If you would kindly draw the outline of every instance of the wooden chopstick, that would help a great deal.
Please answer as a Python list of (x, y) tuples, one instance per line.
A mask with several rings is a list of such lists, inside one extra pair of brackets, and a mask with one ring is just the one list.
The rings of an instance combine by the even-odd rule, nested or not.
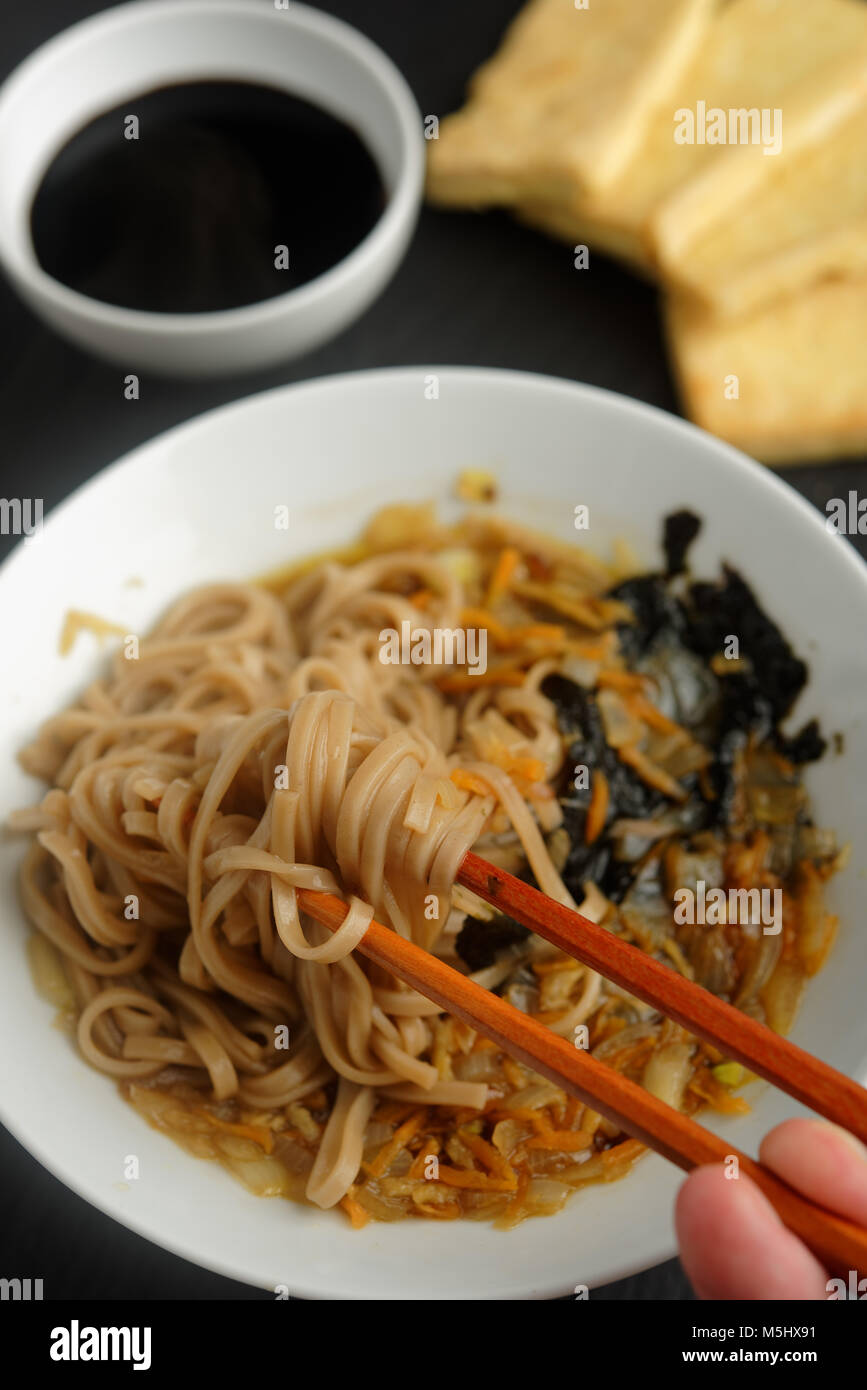
[[(786, 1226), (803, 1240), (832, 1274), (846, 1276), (852, 1270), (867, 1275), (867, 1231), (811, 1203), (760, 1164), (558, 1035), (457, 971), (376, 921), (372, 921), (357, 947), (367, 957), (497, 1043), (504, 1050), (683, 1169), (737, 1158), (740, 1171), (749, 1175), (763, 1191)], [(342, 923), (348, 908), (339, 897), (310, 890), (298, 890), (299, 903), (303, 910), (334, 931)]]
[(464, 859), (457, 880), (486, 901), (655, 1008), (807, 1106), (867, 1142), (867, 1090), (858, 1083), (624, 940), (471, 852)]

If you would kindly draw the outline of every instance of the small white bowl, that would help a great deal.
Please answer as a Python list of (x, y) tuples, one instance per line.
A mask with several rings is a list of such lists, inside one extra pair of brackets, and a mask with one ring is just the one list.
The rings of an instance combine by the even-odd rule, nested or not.
[[(399, 264), (412, 234), (421, 200), (424, 160), (421, 117), (410, 90), (398, 70), (376, 46), (347, 24), (300, 4), (266, 8), (241, 0), (145, 0), (102, 12), (51, 39), (20, 65), (0, 90), (0, 263), (24, 301), (53, 328), (93, 353), (128, 367), (181, 375), (219, 375), (263, 368), (317, 347), (353, 322), (380, 292)], [(97, 301), (58, 282), (38, 265), (31, 238), (30, 213), (33, 197), (49, 164), (69, 138), (100, 113), (162, 85), (204, 79), (243, 80), (279, 88), (313, 102), (352, 126), (364, 140), (379, 167), (388, 201), (376, 226), (350, 254), (314, 281), (266, 301), (219, 312), (188, 314), (142, 312)], [(323, 170), (323, 178), (340, 177), (340, 170)]]

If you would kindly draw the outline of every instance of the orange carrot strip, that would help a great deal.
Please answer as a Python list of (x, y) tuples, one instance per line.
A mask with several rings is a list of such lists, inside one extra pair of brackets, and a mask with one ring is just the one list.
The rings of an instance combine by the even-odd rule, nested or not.
[(472, 1153), (481, 1162), (497, 1177), (513, 1185), (517, 1185), (517, 1176), (511, 1165), (495, 1147), (480, 1136), (469, 1131), (462, 1130), (458, 1133), (460, 1140)]
[(539, 641), (549, 641), (555, 643), (565, 640), (565, 631), (562, 625), (546, 623), (536, 623), (516, 628), (512, 633), (513, 643), (517, 645), (528, 642)]
[(576, 1152), (592, 1147), (592, 1137), (579, 1131), (550, 1129), (538, 1134), (527, 1140), (525, 1144), (528, 1149), (536, 1149), (569, 1152)]
[(505, 1192), (515, 1191), (517, 1187), (517, 1173), (513, 1182), (476, 1170), (467, 1170), (455, 1168), (440, 1164), (438, 1180), (456, 1188), (463, 1188), (480, 1191)]
[(458, 787), (481, 796), (487, 796), (491, 794), (489, 786), (479, 777), (472, 773), (460, 768), (455, 768), (450, 775), (450, 780)]
[(504, 1057), (502, 1067), (504, 1074), (509, 1082), (516, 1090), (520, 1089), (526, 1085), (526, 1080), (516, 1063), (510, 1057)]
[(593, 775), (593, 783), (591, 801), (585, 821), (585, 840), (587, 844), (593, 844), (598, 838), (604, 827), (609, 804), (609, 785), (604, 773), (600, 770), (596, 770)]
[(248, 1138), (263, 1148), (266, 1154), (270, 1154), (273, 1150), (273, 1134), (271, 1130), (263, 1126), (251, 1125), (226, 1121), (219, 1118), (206, 1110), (202, 1109), (195, 1112), (201, 1114), (213, 1125), (239, 1137)]
[(461, 622), (464, 627), (484, 627), (498, 646), (506, 648), (514, 644), (514, 632), (484, 607), (470, 607), (462, 609)]
[(643, 694), (648, 678), (637, 673), (629, 672), (613, 667), (599, 672), (596, 685), (614, 689), (625, 694)]
[(688, 740), (690, 736), (682, 726), (666, 716), (649, 700), (642, 693), (638, 692), (629, 696), (626, 701), (627, 706), (631, 712), (641, 719), (650, 727), (660, 732), (679, 735)]
[(368, 1167), (369, 1174), (373, 1177), (382, 1176), (388, 1169), (401, 1150), (421, 1129), (426, 1118), (426, 1110), (423, 1106), (407, 1119), (384, 1144)]
[(424, 1178), (427, 1159), (438, 1156), (441, 1146), (439, 1139), (428, 1137), (409, 1168), (407, 1176), (411, 1178)]
[(514, 547), (505, 547), (500, 553), (490, 579), (486, 599), (489, 608), (506, 592), (520, 560), (520, 553)]
[(339, 1205), (347, 1214), (354, 1229), (359, 1229), (366, 1225), (371, 1219), (370, 1214), (354, 1199), (353, 1194), (354, 1189), (350, 1188), (349, 1192), (340, 1200)]

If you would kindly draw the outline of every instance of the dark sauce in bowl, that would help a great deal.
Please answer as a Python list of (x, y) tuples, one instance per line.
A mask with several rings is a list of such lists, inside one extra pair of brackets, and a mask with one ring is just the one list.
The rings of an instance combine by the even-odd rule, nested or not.
[(132, 309), (171, 313), (194, 313), (224, 310), (264, 301), (311, 281), (347, 256), (373, 228), (385, 207), (385, 191), (377, 165), (358, 133), (328, 112), (286, 92), (240, 81), (202, 81), (164, 87), (131, 99), (94, 119), (67, 142), (47, 169), (31, 208), (31, 233), (38, 264), (58, 281), (97, 300)]

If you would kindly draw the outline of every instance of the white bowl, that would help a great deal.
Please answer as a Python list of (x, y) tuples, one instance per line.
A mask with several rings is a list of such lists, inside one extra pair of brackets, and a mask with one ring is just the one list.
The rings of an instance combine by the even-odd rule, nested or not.
[[(209, 579), (251, 577), (298, 555), (346, 542), (375, 508), (394, 499), (449, 499), (457, 473), (470, 466), (493, 468), (501, 483), (500, 511), (574, 540), (574, 506), (590, 505), (590, 543), (601, 550), (617, 535), (632, 542), (649, 566), (658, 564), (660, 520), (671, 509), (689, 504), (705, 518), (692, 558), (697, 572), (713, 576), (724, 558), (740, 568), (813, 671), (796, 717), (819, 716), (826, 732), (842, 731), (846, 753), (811, 767), (807, 778), (819, 824), (832, 826), (853, 845), (852, 866), (831, 883), (830, 899), (842, 926), (828, 965), (811, 983), (793, 1038), (851, 1075), (864, 1077), (867, 1064), (867, 936), (863, 924), (863, 866), (867, 847), (867, 731), (862, 708), (867, 668), (867, 570), (848, 545), (826, 532), (820, 516), (775, 476), (695, 428), (631, 400), (554, 379), (496, 371), (421, 367), (339, 376), (254, 397), (204, 416), (140, 448), (80, 490), (48, 517), (41, 540), (20, 546), (0, 572), (0, 648), (7, 656), (0, 694), (0, 815), (35, 798), (40, 788), (15, 767), (15, 754), (42, 718), (63, 707), (98, 670), (101, 657), (94, 639), (82, 636), (69, 658), (58, 657), (57, 638), (66, 608), (88, 609), (139, 632), (182, 590)], [(681, 1176), (662, 1160), (650, 1155), (622, 1182), (577, 1193), (562, 1212), (503, 1233), (480, 1223), (371, 1224), (355, 1233), (342, 1216), (252, 1197), (217, 1166), (189, 1157), (121, 1101), (112, 1082), (88, 1068), (65, 1035), (51, 1027), (52, 1009), (36, 997), (25, 958), (25, 927), (12, 884), (22, 848), (13, 840), (0, 853), (0, 1102), (4, 1122), (53, 1173), (102, 1210), (166, 1248), (236, 1279), (313, 1297), (411, 1299), (538, 1298), (596, 1285), (660, 1262), (673, 1252), (672, 1201)], [(768, 1087), (752, 1087), (750, 1117), (708, 1122), (748, 1151), (767, 1128), (799, 1107)], [(141, 1179), (124, 1184), (122, 1162), (130, 1152), (140, 1156)], [(274, 506), (291, 507), (290, 533), (273, 529)]]
[[(300, 4), (254, 6), (249, 0), (144, 0), (100, 13), (51, 39), (20, 65), (0, 90), (0, 262), (24, 301), (52, 327), (87, 350), (127, 367), (181, 375), (219, 375), (263, 368), (319, 346), (353, 322), (380, 292), (399, 264), (413, 231), (421, 200), (424, 154), (420, 113), (401, 74), (379, 48), (347, 24)], [(322, 107), (358, 130), (377, 163), (386, 189), (387, 205), (377, 224), (349, 255), (314, 281), (264, 302), (213, 313), (167, 314), (131, 310), (92, 299), (58, 282), (38, 265), (31, 239), (29, 216), (33, 197), (50, 162), (70, 137), (98, 114), (157, 86), (205, 78), (245, 80), (284, 89)], [(323, 170), (323, 178), (339, 177), (339, 170)]]

